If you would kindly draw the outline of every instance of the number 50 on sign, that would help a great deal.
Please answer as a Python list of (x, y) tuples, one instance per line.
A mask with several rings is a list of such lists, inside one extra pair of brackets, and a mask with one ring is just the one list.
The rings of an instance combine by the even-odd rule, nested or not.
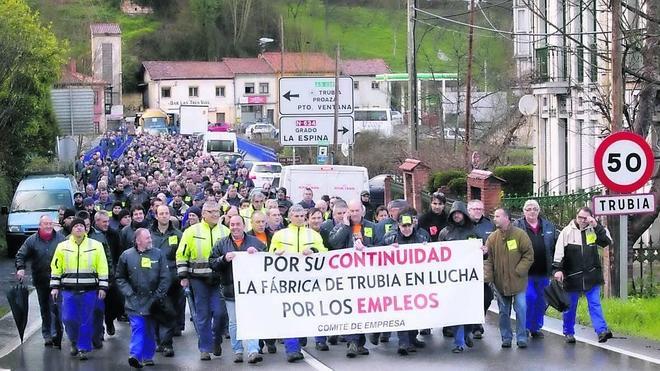
[(594, 163), (596, 175), (603, 184), (612, 191), (622, 193), (630, 193), (635, 191), (642, 187), (648, 181), (652, 175), (654, 164), (654, 158), (652, 150), (649, 144), (639, 135), (629, 132), (617, 132), (607, 137), (598, 147), (595, 153), (595, 159)]

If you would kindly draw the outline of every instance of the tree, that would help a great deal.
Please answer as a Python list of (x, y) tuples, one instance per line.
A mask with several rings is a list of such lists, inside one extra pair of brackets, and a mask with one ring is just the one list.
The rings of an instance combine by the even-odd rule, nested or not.
[(32, 11), (23, 0), (0, 0), (0, 12), (3, 16), (0, 25), (0, 87), (0, 130), (3, 134), (0, 138), (0, 170), (15, 181), (21, 177), (28, 155), (33, 154), (45, 155), (54, 148), (54, 141), (57, 134), (57, 128), (50, 102), (50, 89), (57, 80), (61, 67), (65, 63), (66, 46), (58, 41), (49, 27), (41, 26), (38, 14)]

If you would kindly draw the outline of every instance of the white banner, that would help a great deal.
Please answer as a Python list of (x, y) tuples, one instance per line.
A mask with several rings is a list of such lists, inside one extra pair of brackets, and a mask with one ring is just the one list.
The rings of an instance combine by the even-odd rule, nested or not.
[(482, 323), (484, 319), (483, 306), (483, 266), (481, 240), (456, 241), (367, 248), (363, 251), (347, 249), (305, 256), (297, 254), (278, 255), (266, 253), (248, 254), (239, 252), (233, 262), (238, 339), (288, 338), (310, 336), (322, 336), (422, 329), (461, 324)]

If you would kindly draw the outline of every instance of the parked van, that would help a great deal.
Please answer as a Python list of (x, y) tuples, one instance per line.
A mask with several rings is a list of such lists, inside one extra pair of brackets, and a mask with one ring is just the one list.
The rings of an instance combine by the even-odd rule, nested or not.
[(58, 219), (58, 209), (62, 206), (73, 209), (73, 195), (78, 189), (73, 177), (62, 174), (51, 174), (49, 175), (29, 175), (20, 182), (16, 190), (10, 207), (2, 207), (2, 213), (8, 215), (7, 230), (6, 232), (9, 256), (14, 256), (25, 239), (37, 231), (41, 215), (49, 214), (56, 223)]
[(213, 132), (207, 131), (204, 135), (204, 144), (203, 148), (204, 152), (209, 153), (215, 157), (238, 152), (238, 146), (236, 133), (232, 132)]
[(367, 169), (364, 167), (340, 165), (293, 165), (283, 167), (280, 178), (279, 187), (285, 187), (292, 202), (297, 203), (303, 199), (303, 192), (305, 188), (309, 188), (313, 190), (315, 200), (319, 200), (322, 195), (338, 196), (348, 201), (352, 199), (358, 199), (362, 190), (369, 190), (369, 178)]
[(354, 133), (358, 134), (364, 131), (375, 132), (381, 135), (390, 137), (394, 135), (394, 126), (402, 124), (400, 118), (396, 119), (393, 117), (392, 112), (389, 108), (356, 108), (354, 114)]

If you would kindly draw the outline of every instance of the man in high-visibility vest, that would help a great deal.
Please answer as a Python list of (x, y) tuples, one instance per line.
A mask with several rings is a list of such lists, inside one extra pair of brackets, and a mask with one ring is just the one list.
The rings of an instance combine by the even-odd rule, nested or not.
[[(328, 252), (323, 243), (323, 239), (319, 233), (311, 229), (304, 226), (306, 211), (302, 206), (297, 204), (292, 206), (289, 210), (290, 223), (287, 228), (282, 229), (278, 231), (273, 235), (269, 251), (280, 255), (286, 252), (291, 253), (301, 253), (304, 255), (321, 252)], [(300, 350), (301, 346), (298, 338), (284, 339), (284, 343), (288, 362), (293, 362), (304, 359), (304, 357)]]
[(76, 356), (81, 360), (87, 360), (92, 347), (93, 321), (93, 314), (96, 298), (103, 300), (108, 289), (108, 265), (102, 243), (87, 237), (85, 221), (77, 217), (71, 224), (71, 235), (69, 239), (58, 244), (51, 262), (51, 279), (50, 284), (52, 297), (56, 301), (59, 294), (62, 289), (62, 315), (67, 335), (71, 342), (71, 355)]
[(191, 287), (195, 301), (195, 320), (199, 339), (198, 344), (201, 360), (211, 360), (210, 352), (219, 357), (222, 353), (221, 345), (224, 325), (222, 319), (226, 312), (226, 308), (220, 295), (220, 279), (211, 269), (209, 262), (213, 246), (217, 241), (229, 235), (228, 228), (219, 223), (220, 215), (220, 208), (218, 203), (214, 201), (205, 201), (202, 210), (202, 221), (186, 229), (182, 236), (176, 254), (177, 273), (181, 280), (181, 284), (183, 288)]

